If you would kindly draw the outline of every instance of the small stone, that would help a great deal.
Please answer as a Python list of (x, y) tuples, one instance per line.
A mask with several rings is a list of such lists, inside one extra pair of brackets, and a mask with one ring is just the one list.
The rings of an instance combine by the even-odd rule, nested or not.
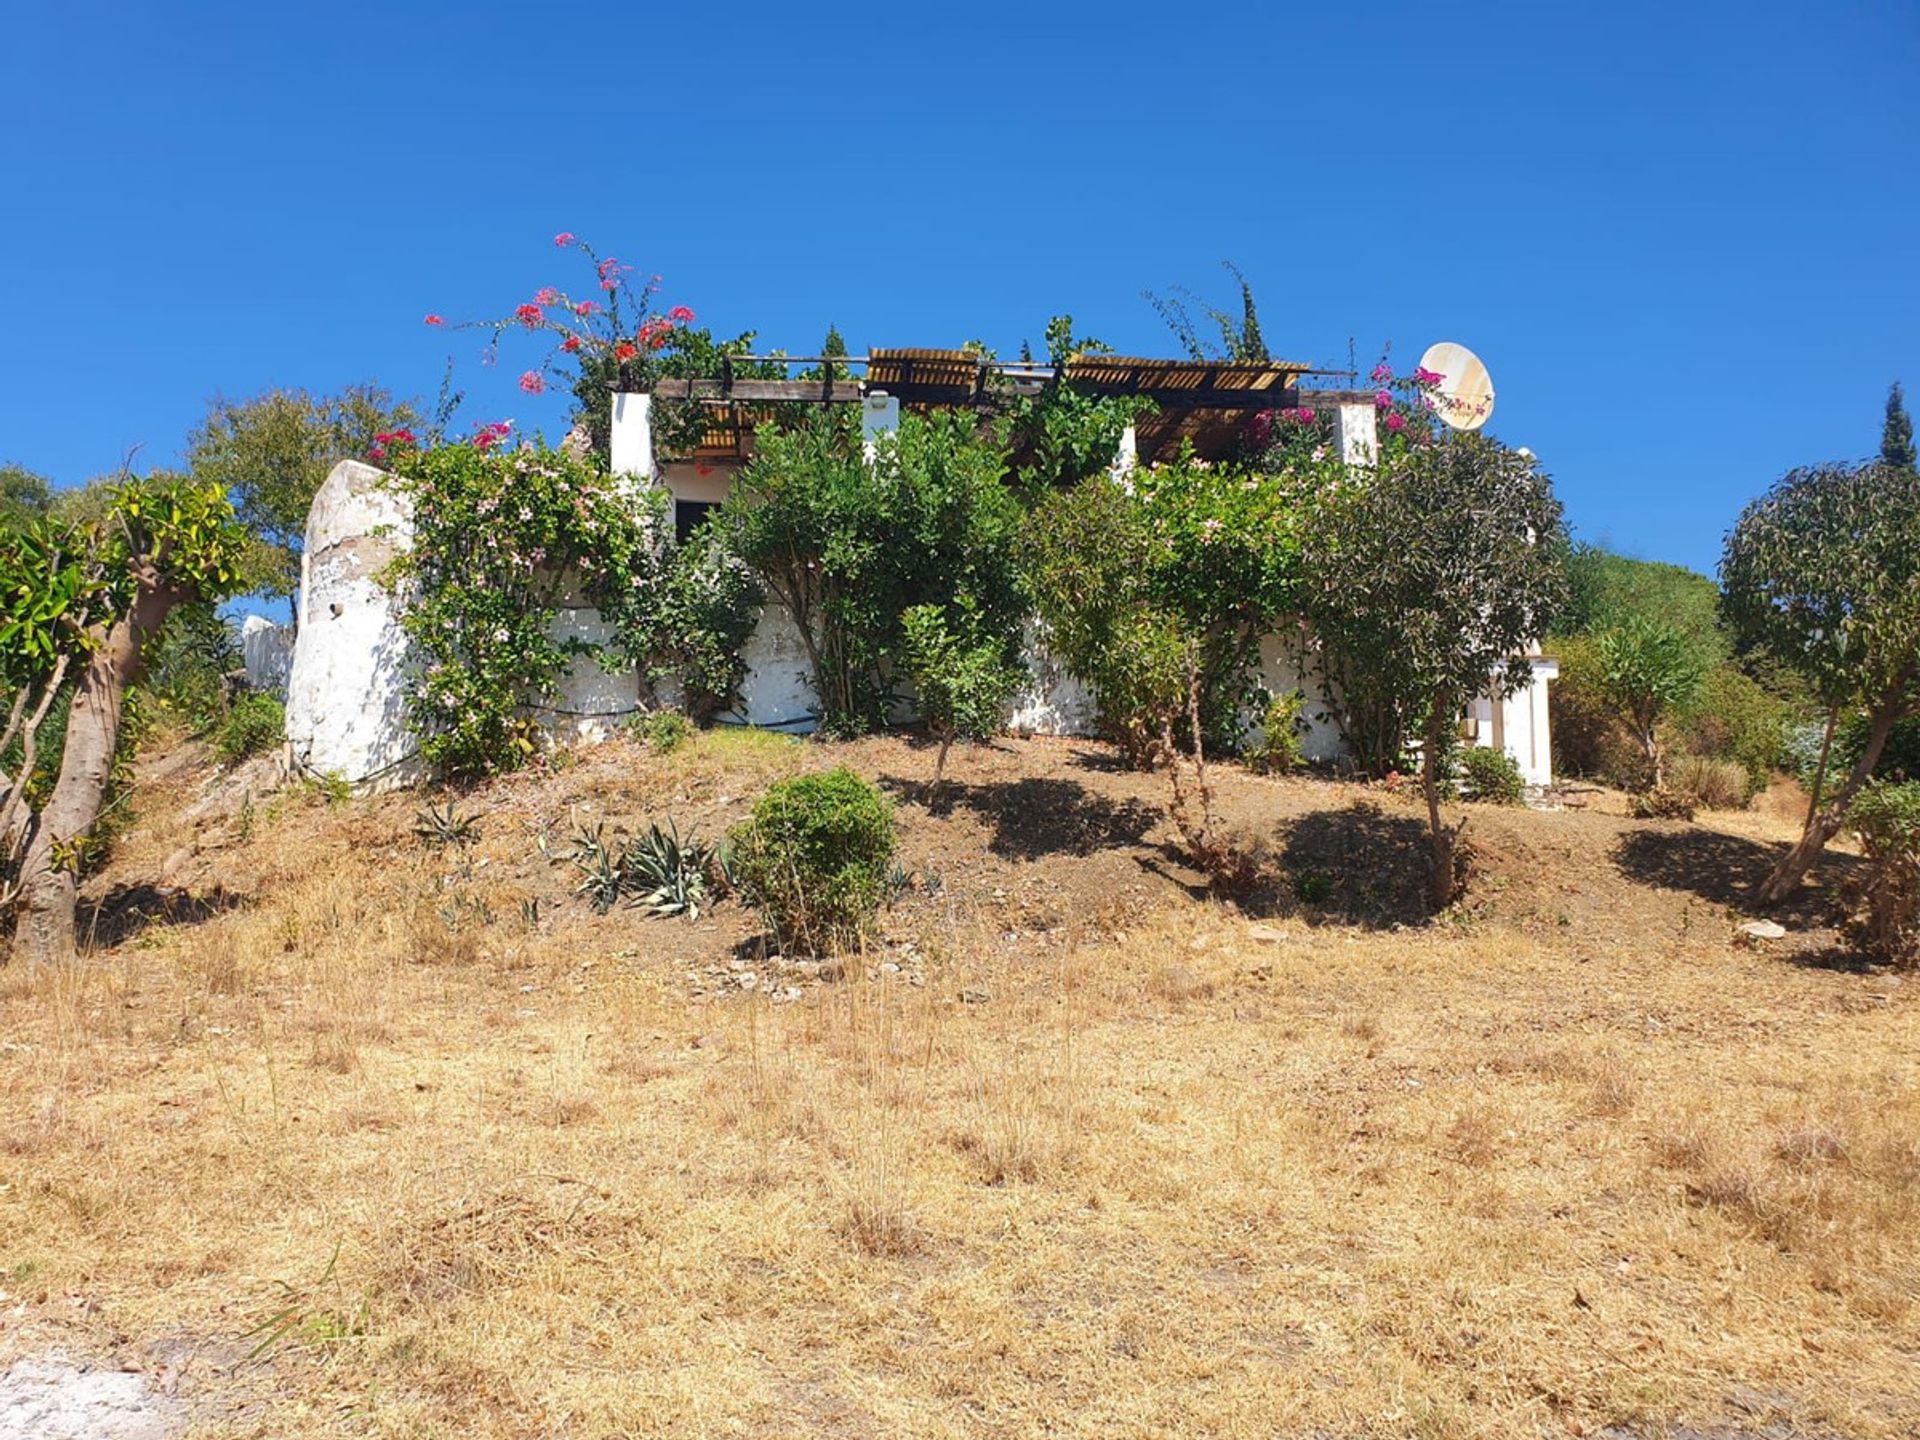
[(1247, 937), (1255, 942), (1265, 944), (1283, 944), (1291, 941), (1288, 932), (1263, 924), (1255, 924), (1248, 927)]
[(1744, 923), (1738, 927), (1739, 932), (1752, 938), (1767, 940), (1776, 940), (1785, 938), (1788, 933), (1784, 927), (1775, 922), (1763, 920), (1752, 920)]
[(991, 999), (990, 992), (983, 988), (977, 987), (965, 987), (959, 991), (959, 999), (965, 1004), (981, 1004), (986, 1003)]
[(741, 989), (750, 990), (756, 987), (759, 982), (759, 977), (755, 972), (745, 971), (737, 976), (737, 982)]
[(897, 974), (901, 972), (901, 967), (897, 962), (891, 961), (886, 961), (881, 964), (880, 969), (883, 973), (890, 974)]

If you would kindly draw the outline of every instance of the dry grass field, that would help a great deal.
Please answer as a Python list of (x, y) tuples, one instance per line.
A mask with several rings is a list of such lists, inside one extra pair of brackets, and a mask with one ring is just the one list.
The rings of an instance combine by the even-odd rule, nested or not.
[[(93, 887), (96, 951), (78, 974), (0, 977), (0, 1362), (49, 1352), (138, 1368), (179, 1401), (193, 1436), (1462, 1437), (1910, 1437), (1920, 1432), (1920, 986), (1833, 962), (1815, 894), (1777, 945), (1738, 944), (1739, 897), (1791, 820), (1761, 811), (1680, 825), (1588, 811), (1475, 811), (1476, 890), (1456, 916), (1416, 924), (1418, 812), (1409, 798), (1327, 782), (1222, 774), (1227, 813), (1268, 837), (1287, 881), (1248, 914), (1199, 897), (1155, 821), (1156, 779), (1114, 771), (1097, 746), (1031, 740), (955, 757), (944, 814), (917, 802), (932, 754), (896, 739), (834, 747), (716, 734), (664, 758), (618, 740), (558, 774), (498, 783), (466, 801), (482, 832), (470, 850), (434, 850), (413, 835), (417, 796), (329, 804), (286, 789), (194, 825), (180, 815), (205, 775), (189, 748), (147, 765), (137, 827)], [(764, 957), (737, 903), (690, 923), (591, 913), (538, 844), (595, 815), (623, 828), (670, 814), (711, 834), (778, 774), (845, 761), (897, 790), (913, 893), (891, 912), (885, 943), (829, 975)]]

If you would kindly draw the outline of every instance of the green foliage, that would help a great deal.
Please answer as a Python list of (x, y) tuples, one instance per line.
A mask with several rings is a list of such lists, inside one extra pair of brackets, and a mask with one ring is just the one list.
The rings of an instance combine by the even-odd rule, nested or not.
[(1723, 664), (1708, 673), (1692, 706), (1677, 719), (1677, 727), (1687, 749), (1697, 755), (1738, 764), (1746, 774), (1749, 797), (1763, 787), (1783, 764), (1787, 730), (1792, 716), (1791, 706), (1741, 669), (1731, 664)]
[(414, 830), (415, 835), (434, 848), (443, 849), (473, 844), (479, 837), (477, 820), (469, 815), (462, 815), (458, 810), (456, 800), (449, 798), (443, 807), (430, 802), (417, 814)]
[(1246, 751), (1247, 764), (1258, 772), (1269, 774), (1287, 774), (1302, 768), (1306, 764), (1301, 742), (1308, 724), (1305, 715), (1306, 697), (1303, 691), (1296, 689), (1270, 695), (1260, 721), (1258, 740)]
[(1553, 642), (1553, 651), (1559, 663), (1560, 675), (1549, 687), (1550, 725), (1554, 773), (1584, 777), (1630, 789), (1644, 780), (1644, 757), (1628, 734), (1619, 712), (1602, 690), (1599, 662), (1591, 639), (1582, 635), (1561, 637)]
[(206, 734), (223, 720), (228, 710), (227, 677), (244, 663), (233, 625), (224, 620), (213, 603), (199, 602), (180, 605), (160, 634), (149, 644), (142, 687), (195, 734)]
[(1568, 601), (1555, 622), (1555, 635), (1592, 634), (1622, 626), (1633, 620), (1658, 622), (1672, 629), (1691, 658), (1703, 671), (1730, 658), (1731, 646), (1721, 621), (1719, 589), (1711, 578), (1680, 566), (1631, 558), (1586, 543), (1573, 544), (1567, 554)]
[(1869, 863), (1865, 880), (1847, 887), (1850, 911), (1845, 927), (1846, 936), (1862, 953), (1886, 963), (1911, 965), (1920, 960), (1920, 782), (1877, 782), (1864, 787), (1853, 800), (1847, 822), (1858, 837)]
[(689, 716), (700, 725), (736, 707), (746, 672), (743, 650), (758, 620), (766, 595), (750, 567), (730, 550), (726, 533), (717, 525), (701, 525), (685, 544), (671, 547), (655, 620), (656, 649), (648, 672), (652, 680), (672, 685)]
[(692, 737), (693, 726), (686, 716), (677, 711), (656, 710), (636, 714), (629, 723), (629, 731), (661, 755), (671, 753)]
[(212, 748), (222, 762), (230, 765), (249, 757), (275, 748), (285, 742), (285, 713), (283, 704), (271, 694), (249, 693), (237, 698), (212, 736)]
[(574, 893), (589, 900), (596, 913), (605, 914), (618, 902), (626, 883), (623, 855), (616, 842), (609, 844), (603, 818), (589, 828), (583, 824), (576, 827), (568, 857), (581, 876)]
[(379, 436), (419, 423), (414, 407), (372, 383), (349, 386), (336, 395), (316, 396), (304, 390), (270, 390), (246, 400), (216, 399), (188, 440), (187, 463), (196, 481), (221, 487), (232, 497), (239, 518), (271, 552), (256, 580), (261, 591), (279, 595), (294, 595), (299, 585), (299, 557), (312, 500), (332, 467), (342, 459), (366, 459), (377, 446)]
[(1543, 632), (1565, 598), (1559, 504), (1535, 460), (1476, 432), (1461, 432), (1432, 445), (1411, 448), (1370, 471), (1358, 471), (1322, 490), (1308, 550), (1308, 612), (1342, 703), (1338, 709), (1356, 760), (1378, 774), (1396, 767), (1412, 735), (1446, 731), (1470, 698), (1489, 689), (1509, 694), (1532, 679), (1525, 648)]
[(1022, 541), (1029, 583), (1055, 651), (1092, 691), (1114, 739), (1138, 764), (1158, 745), (1165, 715), (1183, 716), (1187, 705), (1186, 660), (1190, 648), (1199, 673), (1204, 741), (1216, 751), (1239, 748), (1243, 712), (1260, 702), (1254, 679), (1262, 638), (1302, 604), (1302, 484), (1296, 477), (1267, 475), (1183, 458), (1133, 471), (1122, 484), (1103, 474), (1039, 499)]
[(787, 953), (823, 954), (858, 944), (870, 934), (889, 891), (896, 830), (891, 806), (879, 791), (846, 768), (775, 783), (757, 802), (751, 819), (736, 828), (731, 837), (735, 875), (745, 895), (757, 907)]
[(1457, 768), (1468, 797), (1486, 803), (1510, 806), (1520, 805), (1525, 799), (1525, 781), (1518, 765), (1505, 750), (1479, 746), (1468, 746), (1459, 756)]
[[(1199, 299), (1183, 287), (1175, 287), (1166, 298), (1144, 291), (1144, 296), (1166, 324), (1191, 359), (1200, 360), (1217, 358), (1233, 361), (1268, 361), (1271, 357), (1263, 337), (1250, 284), (1232, 261), (1220, 262), (1232, 276), (1240, 292), (1240, 309), (1237, 316)], [(1186, 306), (1188, 301), (1193, 301), (1219, 332), (1218, 345), (1203, 340)]]
[(952, 606), (922, 605), (909, 608), (902, 616), (903, 642), (902, 669), (913, 685), (927, 728), (945, 747), (957, 738), (977, 742), (990, 739), (1001, 727), (1007, 706), (1027, 675), (1010, 654), (1005, 635), (988, 634), (975, 611), (963, 601)]
[(742, 472), (717, 518), (733, 552), (748, 564), (793, 617), (807, 651), (822, 729), (831, 734), (857, 734), (884, 723), (892, 703), (891, 666), (902, 642), (901, 615), (917, 605), (963, 606), (976, 618), (980, 636), (1000, 642), (1012, 656), (1026, 608), (1012, 550), (1022, 519), (1018, 502), (1002, 483), (1005, 456), (996, 433), (982, 438), (969, 414), (906, 416), (897, 431), (880, 439), (871, 463), (864, 457), (854, 417), (817, 416), (793, 431), (762, 430), (756, 457)]
[(1071, 315), (1053, 316), (1046, 329), (1047, 354), (1055, 372), (1037, 396), (1019, 398), (1011, 407), (1011, 447), (1018, 479), (1032, 489), (1074, 483), (1104, 473), (1113, 465), (1125, 428), (1152, 406), (1140, 397), (1090, 395), (1075, 388), (1067, 379), (1064, 368), (1076, 355), (1105, 352), (1102, 342), (1073, 334)]
[(1897, 381), (1891, 385), (1887, 399), (1880, 455), (1881, 462), (1891, 468), (1913, 470), (1916, 465), (1916, 451), (1912, 421), (1906, 409), (1901, 384)]
[(1592, 637), (1600, 692), (1625, 722), (1650, 765), (1655, 789), (1663, 780), (1660, 726), (1675, 712), (1693, 705), (1706, 677), (1704, 661), (1673, 625), (1633, 614)]
[[(387, 577), (403, 597), (401, 625), (422, 661), (409, 715), (423, 757), (438, 774), (469, 778), (513, 768), (537, 752), (539, 727), (529, 709), (551, 701), (572, 662), (588, 655), (611, 668), (642, 666), (655, 654), (665, 553), (662, 492), (613, 478), (590, 462), (537, 446), (508, 451), (478, 441), (395, 453), (395, 483), (412, 503), (415, 531), (413, 549), (396, 559)], [(557, 611), (577, 593), (598, 610), (615, 637), (602, 647), (554, 636)]]
[(46, 515), (50, 507), (52, 496), (50, 482), (44, 477), (15, 462), (0, 463), (0, 527), (24, 523), (30, 517)]

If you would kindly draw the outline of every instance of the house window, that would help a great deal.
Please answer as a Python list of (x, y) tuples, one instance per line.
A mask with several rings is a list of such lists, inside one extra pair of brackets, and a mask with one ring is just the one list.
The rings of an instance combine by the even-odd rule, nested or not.
[(674, 502), (674, 519), (676, 542), (686, 544), (716, 506), (715, 502), (702, 502), (679, 499)]

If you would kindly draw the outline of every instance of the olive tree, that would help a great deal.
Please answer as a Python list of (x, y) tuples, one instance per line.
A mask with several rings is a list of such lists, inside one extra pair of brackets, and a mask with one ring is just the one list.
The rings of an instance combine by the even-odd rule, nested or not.
[(1566, 595), (1561, 507), (1534, 458), (1478, 433), (1454, 433), (1397, 454), (1374, 469), (1354, 469), (1324, 492), (1306, 550), (1311, 594), (1310, 617), (1322, 642), (1346, 674), (1375, 674), (1391, 685), (1421, 741), (1421, 770), (1433, 853), (1429, 900), (1436, 910), (1456, 899), (1460, 885), (1456, 842), (1463, 825), (1448, 827), (1440, 814), (1441, 762), (1451, 751), (1461, 716), (1470, 700), (1489, 691), (1501, 699), (1531, 682), (1527, 646), (1544, 632)]
[[(1744, 510), (1727, 538), (1720, 570), (1728, 617), (1744, 640), (1765, 646), (1803, 674), (1829, 714), (1812, 796), (1801, 838), (1780, 860), (1757, 893), (1761, 904), (1777, 904), (1790, 895), (1845, 822), (1848, 806), (1870, 776), (1897, 722), (1920, 711), (1920, 476), (1912, 468), (1877, 463), (1827, 464), (1793, 470)], [(1836, 722), (1850, 712), (1866, 716), (1866, 740), (1845, 777), (1829, 793), (1826, 774)]]
[[(18, 914), (14, 950), (33, 963), (73, 958), (78, 872), (111, 780), (128, 689), (139, 680), (150, 643), (179, 607), (232, 594), (248, 540), (221, 488), (173, 476), (157, 475), (116, 487), (106, 508), (92, 519), (62, 526), (44, 519), (0, 527), (0, 681), (5, 689), (0, 732), (0, 914)], [(62, 701), (67, 718), (57, 776), (44, 796), (35, 789), (39, 730)]]

